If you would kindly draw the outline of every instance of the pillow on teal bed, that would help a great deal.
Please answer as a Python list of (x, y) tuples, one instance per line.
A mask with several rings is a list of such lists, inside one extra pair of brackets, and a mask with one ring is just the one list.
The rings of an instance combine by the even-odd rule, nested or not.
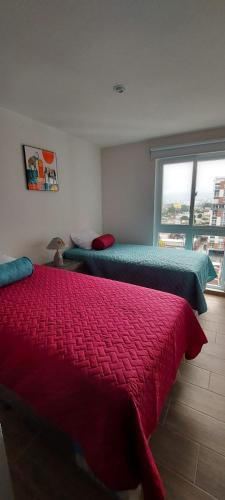
[(29, 276), (33, 273), (33, 265), (30, 259), (26, 257), (22, 257), (10, 262), (4, 263), (6, 264), (1, 264), (0, 269), (0, 287), (2, 287), (23, 279)]

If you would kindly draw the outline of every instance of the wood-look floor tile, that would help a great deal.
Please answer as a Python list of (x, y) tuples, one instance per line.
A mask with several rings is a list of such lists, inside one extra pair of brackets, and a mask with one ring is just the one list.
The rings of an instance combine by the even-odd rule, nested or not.
[(220, 500), (225, 500), (225, 457), (207, 448), (201, 447), (200, 449), (198, 465), (197, 470), (196, 480), (196, 484), (201, 488), (207, 491), (213, 495)]
[(222, 324), (218, 327), (217, 328), (217, 333), (224, 335), (225, 335), (225, 319), (223, 323), (224, 324)]
[(225, 335), (217, 334), (216, 335), (216, 342), (217, 344), (225, 346)]
[(208, 303), (208, 310), (209, 314), (214, 314), (218, 313), (220, 316), (224, 316), (225, 310), (225, 298), (221, 299), (223, 300), (218, 300), (212, 301)]
[(211, 373), (209, 388), (212, 391), (223, 396), (225, 396), (225, 376), (222, 376), (217, 374)]
[(211, 371), (225, 376), (225, 363), (223, 359), (219, 358), (216, 356), (203, 352), (201, 352), (195, 359), (186, 361), (186, 362), (205, 369), (211, 372)]
[(223, 324), (225, 317), (225, 305), (223, 310), (220, 308), (209, 311), (203, 315), (199, 316), (202, 320), (212, 322), (212, 323)]
[(204, 328), (203, 330), (205, 334), (208, 341), (208, 342), (212, 343), (216, 341), (216, 337), (217, 333), (214, 331), (215, 332), (206, 329)]
[(215, 293), (210, 293), (207, 291), (206, 290), (205, 297), (207, 304), (208, 308), (209, 307), (215, 303), (216, 305), (219, 302), (223, 303), (224, 298), (223, 297), (223, 296), (213, 294)]
[(201, 316), (199, 320), (199, 321), (204, 331), (204, 329), (214, 332), (218, 333), (225, 334), (224, 321), (220, 323), (211, 320), (201, 319)]
[(224, 297), (221, 301), (219, 297), (218, 297), (214, 300), (208, 300), (206, 297), (207, 305), (207, 312), (202, 314), (201, 317), (206, 317), (215, 316), (221, 318), (219, 317), (224, 317), (225, 313), (225, 299)]
[(198, 387), (192, 384), (187, 383), (183, 382), (177, 381), (174, 386), (171, 393), (172, 399), (176, 400), (191, 407), (192, 408), (208, 415), (221, 421), (225, 423), (225, 398), (222, 396), (213, 392), (209, 392), (209, 390)]
[(170, 463), (170, 469), (174, 470), (189, 480), (194, 481), (196, 469), (197, 459), (199, 448), (198, 444), (182, 436), (175, 433), (164, 427), (158, 426), (157, 430), (152, 436), (150, 442), (150, 447), (156, 462), (167, 467)]
[(166, 496), (166, 500), (211, 500), (216, 498), (212, 496), (198, 487), (190, 483), (173, 472), (162, 466), (159, 467), (159, 468), (166, 490), (167, 495)]
[(204, 388), (208, 388), (209, 382), (209, 375), (210, 375), (209, 371), (205, 370), (194, 365), (189, 364), (185, 363), (182, 363), (179, 368), (179, 371), (178, 380), (182, 381), (186, 381), (196, 385)]
[(165, 425), (174, 432), (179, 433), (190, 439), (225, 455), (225, 424), (205, 414), (198, 412), (190, 407), (174, 401), (172, 401), (170, 406)]
[[(215, 342), (213, 343), (209, 343), (204, 345), (202, 349), (202, 352), (217, 356), (217, 357), (221, 359), (225, 359), (225, 345), (221, 345), (217, 344)], [(224, 335), (223, 337), (225, 337)]]

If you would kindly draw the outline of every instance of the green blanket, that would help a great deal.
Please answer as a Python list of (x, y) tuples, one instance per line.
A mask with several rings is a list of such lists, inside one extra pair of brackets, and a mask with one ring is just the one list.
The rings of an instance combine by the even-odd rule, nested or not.
[(216, 277), (216, 273), (210, 258), (206, 254), (199, 252), (181, 249), (168, 249), (142, 245), (120, 244), (116, 244), (105, 250), (100, 251), (90, 250), (85, 250), (75, 247), (64, 252), (64, 257), (78, 261), (84, 261), (88, 266), (92, 274), (96, 276), (108, 278), (115, 280), (126, 282), (175, 294), (188, 300), (192, 308), (201, 313), (206, 311), (207, 307), (203, 292), (204, 292), (207, 282), (211, 281)]

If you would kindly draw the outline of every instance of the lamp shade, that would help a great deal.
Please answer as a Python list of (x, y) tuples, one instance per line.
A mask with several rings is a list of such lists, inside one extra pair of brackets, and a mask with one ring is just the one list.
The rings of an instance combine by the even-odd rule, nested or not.
[(47, 249), (53, 250), (57, 250), (61, 249), (65, 247), (65, 244), (63, 240), (59, 237), (54, 237), (49, 243), (47, 247)]

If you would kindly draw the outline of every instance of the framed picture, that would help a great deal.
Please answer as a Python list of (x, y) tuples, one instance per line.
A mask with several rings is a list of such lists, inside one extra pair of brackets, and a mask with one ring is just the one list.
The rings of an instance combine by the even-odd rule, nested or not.
[(23, 145), (26, 175), (27, 185), (28, 190), (45, 191), (58, 191), (59, 189), (57, 169), (57, 162), (56, 153), (51, 151), (30, 146)]

